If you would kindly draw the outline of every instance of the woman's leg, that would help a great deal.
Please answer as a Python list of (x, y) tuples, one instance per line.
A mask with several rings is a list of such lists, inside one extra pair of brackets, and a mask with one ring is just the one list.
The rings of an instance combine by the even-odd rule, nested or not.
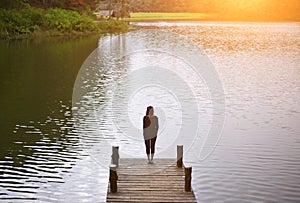
[(150, 140), (145, 140), (146, 153), (147, 155), (150, 154), (150, 148), (151, 144), (150, 141), (152, 140), (148, 139)]
[(156, 139), (157, 138), (155, 135), (155, 137), (151, 139), (151, 162), (153, 159), (155, 151), (155, 147)]
[(158, 137), (155, 137), (151, 139), (151, 154), (154, 154), (155, 152), (155, 148), (156, 138)]
[(150, 162), (150, 141), (152, 140), (145, 140), (145, 144), (147, 157), (149, 162)]

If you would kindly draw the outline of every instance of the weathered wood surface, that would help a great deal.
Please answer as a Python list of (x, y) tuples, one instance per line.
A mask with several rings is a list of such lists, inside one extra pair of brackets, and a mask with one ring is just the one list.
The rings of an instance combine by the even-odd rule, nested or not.
[(176, 165), (176, 160), (172, 159), (154, 159), (154, 164), (148, 164), (146, 159), (120, 159), (117, 171), (118, 177), (118, 189), (117, 193), (111, 193), (108, 186), (107, 198), (107, 202), (196, 202), (196, 200), (193, 191), (189, 192), (185, 192), (185, 173), (184, 168), (178, 168)]

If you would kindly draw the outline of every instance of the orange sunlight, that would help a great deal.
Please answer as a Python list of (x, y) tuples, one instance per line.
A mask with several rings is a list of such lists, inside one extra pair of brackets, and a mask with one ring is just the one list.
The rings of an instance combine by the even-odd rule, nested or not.
[(267, 1), (265, 0), (227, 0), (227, 4), (231, 6), (232, 7), (236, 7), (236, 8), (241, 10), (248, 9), (254, 9), (258, 7), (263, 3)]
[(220, 10), (221, 18), (225, 19), (248, 20), (270, 20), (287, 19), (285, 20), (299, 18), (299, 0), (224, 0), (222, 7), (220, 4)]
[(226, 3), (225, 8), (223, 9), (227, 10), (225, 12), (227, 15), (225, 17), (229, 16), (235, 19), (239, 19), (256, 18), (260, 17), (261, 13), (259, 11), (264, 9), (266, 2), (266, 0), (227, 0)]

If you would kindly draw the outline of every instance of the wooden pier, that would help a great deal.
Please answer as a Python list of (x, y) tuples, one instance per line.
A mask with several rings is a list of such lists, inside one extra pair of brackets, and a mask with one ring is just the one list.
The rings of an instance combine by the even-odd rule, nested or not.
[(128, 158), (119, 160), (117, 164), (112, 166), (111, 169), (110, 181), (107, 193), (107, 202), (186, 202), (196, 202), (194, 194), (191, 188), (191, 167), (185, 168), (180, 165), (180, 160), (179, 162), (175, 159), (154, 159), (154, 164), (148, 164), (146, 159)]

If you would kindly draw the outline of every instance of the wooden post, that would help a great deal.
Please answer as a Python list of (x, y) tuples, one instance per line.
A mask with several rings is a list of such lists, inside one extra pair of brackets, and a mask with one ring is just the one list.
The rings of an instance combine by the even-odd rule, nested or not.
[(119, 162), (119, 146), (112, 146), (112, 164), (116, 165), (118, 168)]
[(112, 193), (116, 193), (117, 191), (117, 182), (118, 178), (116, 168), (117, 170), (117, 166), (113, 164), (111, 164), (110, 167), (109, 179), (110, 183), (110, 190)]
[(192, 171), (192, 167), (186, 167), (185, 170), (185, 190), (186, 192), (190, 192), (191, 191), (191, 187)]
[(183, 164), (183, 145), (177, 145), (177, 167), (182, 168)]

